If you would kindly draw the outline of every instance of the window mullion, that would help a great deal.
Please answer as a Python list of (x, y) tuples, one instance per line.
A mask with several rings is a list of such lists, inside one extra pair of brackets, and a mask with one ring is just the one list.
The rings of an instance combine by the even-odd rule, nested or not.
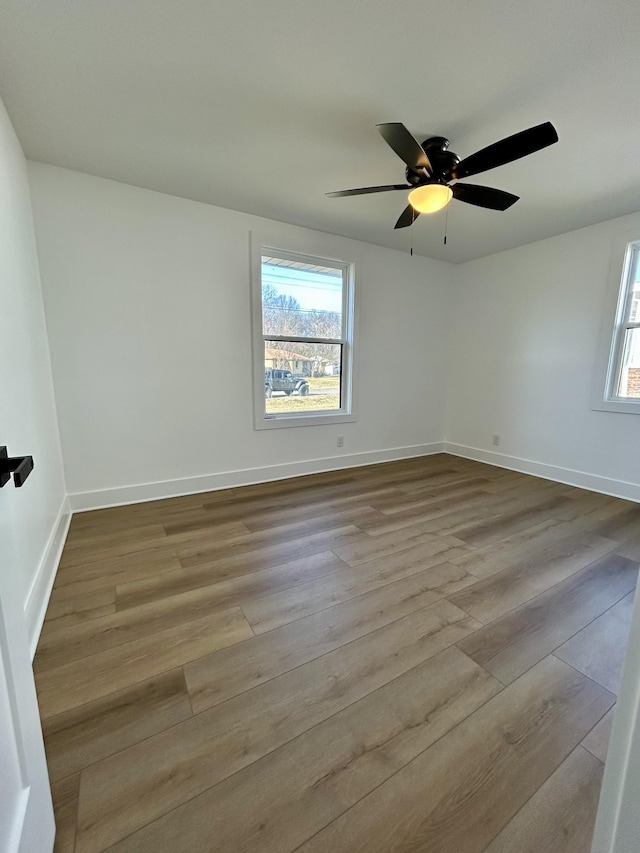
[(283, 336), (263, 334), (264, 341), (273, 341), (293, 343), (304, 343), (333, 344), (341, 345), (345, 343), (345, 339), (341, 338), (319, 338), (295, 336)]

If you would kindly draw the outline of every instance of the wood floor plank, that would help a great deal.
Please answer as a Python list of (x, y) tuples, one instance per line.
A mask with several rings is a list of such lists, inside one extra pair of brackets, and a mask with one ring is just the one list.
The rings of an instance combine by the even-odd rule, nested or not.
[(505, 684), (512, 681), (583, 628), (635, 588), (638, 572), (638, 563), (616, 555), (608, 555), (477, 632), (460, 643), (461, 649)]
[(344, 570), (349, 570), (348, 566), (331, 551), (324, 551), (282, 564), (236, 576), (227, 579), (227, 572), (222, 566), (214, 566), (181, 572), (170, 576), (163, 576), (117, 585), (116, 590), (117, 610), (124, 610), (194, 591), (203, 590), (205, 594), (213, 596), (219, 605), (226, 601), (228, 606), (234, 606), (285, 589)]
[(331, 549), (327, 543), (343, 536), (361, 538), (362, 532), (352, 523), (335, 522), (319, 531), (314, 531), (310, 526), (313, 522), (305, 520), (240, 535), (219, 541), (210, 541), (206, 539), (198, 539), (192, 543), (188, 541), (177, 547), (176, 551), (183, 567), (195, 566), (216, 559), (240, 555), (266, 549), (270, 546), (281, 546), (299, 550), (298, 541), (320, 540), (324, 546), (321, 550)]
[(43, 729), (50, 777), (53, 781), (61, 779), (134, 744), (189, 718), (192, 713), (182, 670), (179, 668), (48, 719), (44, 721)]
[(202, 506), (203, 498), (207, 495), (199, 494), (194, 494), (168, 498), (164, 498), (148, 501), (74, 513), (73, 525), (78, 527), (87, 528), (99, 527), (104, 530), (115, 520), (124, 521), (134, 526), (139, 526), (146, 523), (162, 523), (162, 519), (175, 513), (179, 514), (190, 511), (194, 507)]
[(477, 624), (447, 602), (438, 602), (257, 687), (84, 770), (81, 780), (77, 853), (96, 853), (226, 778), (453, 644)]
[[(357, 493), (340, 498), (317, 500), (319, 499), (308, 500), (284, 507), (271, 508), (267, 506), (260, 509), (238, 507), (237, 510), (243, 521), (252, 532), (266, 529), (291, 522), (307, 520), (323, 516), (331, 516), (339, 513), (344, 514), (350, 524), (349, 513), (355, 512), (364, 507), (372, 507), (376, 500), (398, 500), (405, 497), (404, 493), (393, 486), (380, 487), (363, 484)], [(377, 506), (373, 509), (380, 511)]]
[(505, 499), (493, 495), (483, 490), (480, 495), (467, 501), (462, 499), (454, 504), (443, 506), (439, 509), (431, 512), (425, 521), (421, 521), (411, 526), (433, 535), (455, 535), (456, 531), (467, 526), (472, 519), (484, 522), (489, 518), (499, 518), (501, 511), (501, 506), (505, 503)]
[(242, 606), (245, 614), (255, 633), (262, 633), (303, 617), (351, 599), (410, 576), (428, 571), (434, 589), (446, 595), (478, 581), (474, 577), (447, 561), (450, 555), (455, 555), (460, 551), (445, 537), (362, 564), (355, 569), (332, 574), (260, 599), (251, 601)]
[[(361, 533), (360, 538), (352, 543), (332, 546), (331, 550), (350, 566), (357, 566), (370, 560), (377, 559), (394, 554), (420, 544), (433, 544), (437, 539), (431, 532), (425, 531), (425, 525), (417, 524), (407, 529), (395, 530), (376, 536)], [(449, 538), (449, 542), (453, 545), (462, 545), (459, 541)]]
[[(353, 487), (346, 493), (331, 492), (323, 494), (312, 488), (283, 494), (266, 492), (259, 497), (240, 499), (229, 498), (230, 489), (218, 494), (216, 502), (209, 502), (204, 510), (205, 518), (221, 521), (242, 521), (252, 533), (289, 523), (314, 519), (324, 515), (333, 515), (370, 505), (372, 498), (403, 494), (393, 485), (377, 486), (373, 483), (363, 483)], [(220, 494), (227, 496), (224, 501), (220, 498)]]
[(494, 474), (490, 487), (491, 491), (496, 494), (502, 494), (519, 491), (524, 485), (527, 492), (538, 489), (544, 489), (548, 487), (550, 481), (542, 478), (503, 469), (501, 473)]
[(616, 695), (618, 692), (633, 610), (634, 593), (632, 592), (592, 622), (555, 651), (555, 655), (597, 682)]
[(640, 534), (640, 505), (629, 502), (624, 502), (626, 505), (624, 511), (617, 513), (611, 518), (603, 522), (594, 532), (611, 539), (617, 540), (618, 542), (623, 543), (636, 537)]
[(187, 519), (182, 518), (178, 521), (166, 522), (162, 525), (170, 545), (174, 546), (179, 543), (188, 542), (199, 536), (213, 537), (217, 540), (230, 538), (245, 535), (251, 532), (244, 522), (238, 519), (230, 520), (221, 520), (213, 514), (203, 510), (203, 514), (198, 513), (194, 518), (193, 514)]
[(468, 478), (449, 484), (428, 487), (418, 493), (410, 493), (396, 489), (390, 495), (374, 496), (370, 497), (370, 504), (384, 514), (390, 515), (417, 507), (424, 506), (451, 498), (464, 498), (469, 492), (486, 491), (486, 487), (490, 480), (481, 477)]
[(78, 613), (87, 610), (95, 610), (105, 606), (115, 604), (115, 590), (112, 588), (105, 588), (85, 596), (79, 595), (57, 600), (50, 600), (47, 610), (45, 623), (50, 620), (54, 621), (64, 617)]
[(61, 568), (65, 569), (75, 566), (81, 566), (93, 561), (109, 559), (123, 555), (133, 554), (139, 551), (170, 549), (189, 543), (191, 545), (199, 541), (205, 544), (213, 543), (216, 545), (224, 540), (247, 536), (250, 532), (242, 521), (238, 520), (222, 522), (206, 514), (207, 523), (191, 523), (186, 531), (173, 529), (171, 533), (167, 533), (165, 525), (156, 524), (141, 528), (132, 528), (89, 538), (73, 539), (65, 550)]
[(447, 482), (451, 482), (464, 476), (450, 459), (444, 458), (429, 465), (413, 464), (398, 468), (393, 464), (386, 467), (378, 466), (379, 470), (370, 472), (367, 479), (377, 483), (396, 483), (398, 479), (398, 474), (401, 470), (401, 479), (402, 489), (414, 483), (421, 483), (428, 482), (433, 484)]
[(582, 746), (598, 759), (604, 764), (606, 760), (615, 710), (615, 706), (613, 706), (602, 719), (589, 733), (582, 742)]
[(237, 853), (286, 853), (291, 852), (437, 740), (496, 693), (501, 686), (453, 646), (405, 673), (287, 744), (112, 847), (109, 853), (155, 853), (163, 848), (178, 853), (215, 849)]
[[(471, 587), (450, 596), (452, 602), (485, 624), (489, 623), (564, 580), (613, 550), (615, 543), (602, 537), (580, 535), (564, 539), (530, 558), (518, 563), (512, 568), (488, 576)], [(472, 560), (465, 560), (463, 564), (471, 571), (473, 567)]]
[(140, 525), (123, 530), (113, 531), (109, 529), (93, 528), (78, 529), (72, 521), (65, 547), (65, 558), (70, 554), (93, 547), (98, 550), (103, 547), (109, 547), (119, 544), (131, 543), (134, 547), (139, 543), (151, 539), (155, 539), (164, 535), (164, 530), (162, 525), (156, 522), (149, 524)]
[(189, 547), (178, 548), (177, 553), (183, 568), (201, 568), (207, 570), (212, 567), (237, 567), (237, 574), (247, 573), (253, 570), (283, 563), (296, 559), (303, 553), (308, 556), (328, 550), (332, 550), (337, 553), (338, 548), (368, 539), (367, 535), (350, 523), (325, 531), (294, 537), (280, 530), (270, 536), (267, 543), (267, 531), (239, 537), (239, 541), (230, 540), (215, 546), (203, 546), (199, 544)]
[(417, 473), (410, 479), (404, 477), (400, 488), (404, 491), (410, 494), (427, 490), (440, 486), (447, 486), (462, 482), (467, 479), (467, 473), (458, 469), (453, 466), (449, 466), (441, 471), (433, 471), (430, 473)]
[[(216, 528), (204, 528), (194, 533), (174, 534), (171, 538), (171, 544), (177, 548), (185, 566), (208, 560), (220, 553), (243, 553), (253, 551), (266, 545), (305, 539), (315, 534), (327, 532), (350, 526), (362, 529), (365, 525), (384, 520), (384, 516), (369, 505), (354, 504), (349, 508), (326, 513), (315, 513), (301, 519), (283, 519), (280, 523), (262, 526), (252, 531), (245, 523), (246, 516), (242, 515), (242, 525), (244, 532), (222, 539), (213, 535), (210, 531)], [(196, 556), (192, 563), (192, 554)]]
[(620, 506), (629, 505), (629, 502), (623, 501), (601, 493), (590, 491), (571, 486), (562, 491), (563, 495), (577, 502), (580, 507), (580, 511), (583, 513), (614, 503)]
[[(259, 635), (234, 650), (232, 647), (200, 658), (185, 666), (185, 677), (193, 708), (197, 713), (362, 637), (432, 604), (443, 597), (443, 593), (438, 591), (437, 584), (444, 578), (440, 572), (434, 579), (428, 572), (398, 581), (276, 629)], [(461, 612), (457, 607), (442, 613), (456, 616)], [(475, 626), (481, 624), (473, 620)]]
[(465, 493), (464, 499), (459, 495), (425, 503), (391, 513), (379, 513), (377, 517), (373, 517), (358, 525), (361, 529), (365, 530), (371, 535), (376, 537), (399, 530), (406, 530), (409, 534), (411, 527), (446, 517), (454, 512), (459, 513), (472, 506), (478, 509), (482, 504), (482, 499), (488, 497), (487, 493), (479, 489)]
[(77, 773), (53, 784), (51, 789), (56, 827), (56, 832), (53, 853), (74, 853), (75, 849), (80, 773)]
[(261, 490), (252, 495), (247, 493), (247, 488), (226, 490), (224, 494), (218, 493), (212, 498), (205, 499), (203, 503), (205, 510), (213, 512), (220, 518), (239, 518), (265, 511), (285, 510), (290, 507), (295, 507), (305, 504), (320, 504), (333, 503), (345, 505), (351, 501), (360, 502), (362, 493), (362, 484), (352, 477), (346, 479), (341, 483), (326, 483), (311, 481), (306, 478), (294, 478), (301, 481), (305, 480), (304, 484), (294, 485), (293, 480), (285, 481), (288, 485), (280, 489), (273, 483), (262, 484)]
[[(503, 571), (516, 569), (525, 563), (538, 560), (543, 552), (561, 545), (564, 541), (592, 535), (589, 529), (595, 525), (593, 519), (583, 518), (579, 524), (559, 518), (550, 518), (529, 528), (506, 537), (498, 542), (489, 544), (480, 548), (468, 548), (467, 553), (453, 559), (455, 563), (465, 568), (481, 580)], [(617, 546), (613, 540), (605, 540), (612, 543), (612, 550)]]
[[(256, 505), (260, 508), (297, 504), (305, 500), (330, 500), (360, 493), (361, 486), (354, 468), (307, 475), (237, 487), (201, 495), (205, 509), (216, 509), (221, 505), (240, 504), (244, 507)], [(368, 478), (370, 482), (376, 482), (376, 476)]]
[[(222, 521), (218, 519), (213, 519), (213, 523), (203, 525), (196, 529), (183, 531), (174, 531), (166, 534), (165, 547), (176, 550), (185, 546), (198, 547), (211, 545), (215, 547), (221, 547), (223, 543), (230, 543), (247, 536), (251, 533), (243, 522), (237, 519)], [(162, 527), (166, 532), (166, 525)]]
[[(268, 513), (276, 523), (289, 519), (293, 520), (313, 517), (313, 513), (298, 512), (301, 508), (317, 507), (322, 508), (332, 505), (336, 507), (346, 506), (353, 502), (357, 505), (361, 501), (362, 489), (355, 486), (354, 480), (348, 490), (336, 491), (335, 487), (331, 487), (328, 491), (320, 484), (317, 489), (308, 486), (304, 489), (298, 489), (280, 492), (266, 489), (254, 496), (234, 494), (235, 490), (225, 490), (216, 494), (215, 500), (206, 500), (204, 509), (207, 513), (221, 520), (247, 519)], [(271, 526), (266, 523), (265, 528)]]
[(115, 588), (107, 588), (88, 595), (65, 598), (57, 600), (51, 599), (47, 609), (46, 619), (42, 627), (41, 638), (60, 629), (82, 624), (89, 620), (115, 612), (116, 608), (116, 597)]
[[(253, 633), (240, 608), (233, 608), (188, 623), (188, 629), (180, 625), (160, 631), (154, 634), (36, 674), (36, 684), (41, 716), (43, 720), (148, 679), (216, 650), (252, 637)], [(60, 689), (60, 684), (65, 684), (65, 690)]]
[[(548, 490), (541, 490), (528, 496), (526, 500), (514, 501), (511, 509), (500, 513), (499, 517), (490, 519), (459, 527), (456, 531), (456, 536), (469, 545), (480, 547), (497, 541), (522, 530), (527, 530), (537, 523), (556, 518), (568, 509), (571, 504), (570, 500), (560, 494), (554, 493), (548, 497)], [(540, 496), (545, 499), (536, 500)]]
[(613, 702), (612, 695), (556, 659), (548, 657), (457, 726), (452, 731), (300, 848), (301, 853), (357, 853), (392, 853), (402, 851), (480, 853), (574, 749), (583, 734)]
[[(548, 487), (544, 492), (540, 490), (520, 496), (516, 501), (513, 495), (493, 494), (486, 490), (481, 490), (480, 494), (473, 499), (460, 501), (457, 506), (453, 505), (447, 507), (422, 524), (423, 530), (439, 535), (454, 535), (467, 545), (476, 548), (480, 543), (472, 542), (474, 532), (487, 530), (491, 531), (488, 541), (496, 541), (513, 532), (502, 528), (495, 534), (494, 525), (506, 525), (505, 516), (510, 517), (518, 513), (521, 521), (518, 528), (526, 529), (535, 523), (536, 518), (532, 513), (543, 504), (547, 509), (541, 516), (541, 520), (556, 515), (548, 507), (550, 502), (549, 495), (551, 491)], [(466, 538), (458, 537), (458, 532), (463, 532)], [(563, 505), (569, 503), (568, 499), (562, 498)], [(558, 496), (554, 495), (553, 501), (559, 500)]]
[(603, 773), (603, 764), (579, 746), (574, 751), (532, 797), (486, 849), (485, 853), (564, 853), (587, 853), (590, 848)]
[(122, 531), (102, 533), (83, 538), (75, 537), (70, 537), (65, 546), (60, 562), (60, 570), (98, 560), (104, 560), (141, 551), (162, 547), (166, 544), (166, 535), (163, 525), (154, 524)]
[(182, 573), (182, 567), (175, 553), (156, 550), (147, 550), (136, 553), (124, 555), (106, 560), (100, 560), (83, 565), (70, 567), (58, 572), (52, 593), (52, 601), (59, 602), (71, 598), (91, 595), (106, 589), (112, 589), (119, 584), (147, 577), (156, 577), (160, 575)]
[[(41, 631), (40, 638), (43, 639), (49, 635), (58, 631), (69, 629), (85, 624), (93, 619), (97, 619), (116, 613), (116, 604), (114, 603), (93, 609), (86, 609), (55, 619), (49, 619)], [(111, 591), (115, 599), (115, 590), (111, 590)]]
[(383, 514), (368, 504), (359, 502), (350, 504), (341, 508), (328, 508), (323, 511), (314, 506), (314, 513), (308, 513), (306, 517), (290, 518), (291, 508), (287, 508), (284, 515), (277, 523), (265, 524), (263, 514), (252, 517), (243, 516), (243, 522), (252, 534), (281, 531), (281, 534), (298, 536), (301, 531), (304, 536), (315, 532), (320, 532), (351, 524), (362, 530), (370, 525), (374, 525), (384, 520)]
[(207, 514), (201, 502), (190, 501), (192, 496), (185, 496), (179, 499), (148, 502), (105, 509), (74, 513), (70, 527), (69, 536), (73, 542), (108, 533), (115, 534), (119, 532), (127, 533), (127, 531), (151, 524), (163, 524), (201, 517)]
[(635, 535), (616, 548), (616, 553), (634, 560), (640, 561), (640, 530), (637, 535)]
[[(289, 587), (300, 571), (337, 572), (350, 569), (330, 552), (326, 552), (324, 560), (311, 558), (289, 567), (282, 567), (279, 574), (269, 570), (229, 581), (142, 603), (134, 598), (136, 605), (133, 609), (122, 586), (117, 588), (119, 611), (42, 636), (34, 662), (34, 671), (39, 672), (125, 644), (136, 641), (165, 629), (188, 623), (220, 611), (243, 605), (262, 594), (266, 594), (279, 582)], [(450, 580), (468, 578), (470, 583), (473, 579), (460, 569), (450, 569)], [(123, 602), (130, 607), (123, 607)]]

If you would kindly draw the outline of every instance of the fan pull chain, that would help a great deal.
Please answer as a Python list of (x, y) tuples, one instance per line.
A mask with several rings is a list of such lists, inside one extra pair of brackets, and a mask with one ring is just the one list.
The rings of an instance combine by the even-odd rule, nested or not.
[(410, 230), (410, 256), (413, 257), (413, 225), (415, 222), (416, 216), (416, 212), (414, 208), (412, 208), (412, 224)]
[(448, 203), (445, 209), (445, 220), (444, 239), (443, 243), (446, 247), (447, 243), (447, 235), (448, 219), (448, 215), (449, 205)]

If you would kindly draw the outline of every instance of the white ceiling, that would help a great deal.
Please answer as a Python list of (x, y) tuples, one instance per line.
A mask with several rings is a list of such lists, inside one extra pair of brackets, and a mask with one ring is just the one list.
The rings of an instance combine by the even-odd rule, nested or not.
[[(379, 0), (0, 0), (0, 92), (29, 158), (205, 202), (403, 250), (410, 249), (430, 257), (461, 262), (640, 209), (640, 118), (637, 111), (640, 80), (640, 3), (633, 0)], [(552, 120), (561, 142), (529, 157), (470, 180), (519, 194), (522, 199), (508, 212), (487, 211), (454, 201), (448, 209), (448, 246), (443, 246), (444, 212), (422, 217), (412, 228), (394, 232), (393, 225), (407, 202), (402, 192), (335, 199), (326, 199), (325, 191), (404, 181), (404, 166), (378, 134), (376, 123), (402, 121), (420, 141), (431, 135), (446, 135), (460, 157), (529, 126)]]

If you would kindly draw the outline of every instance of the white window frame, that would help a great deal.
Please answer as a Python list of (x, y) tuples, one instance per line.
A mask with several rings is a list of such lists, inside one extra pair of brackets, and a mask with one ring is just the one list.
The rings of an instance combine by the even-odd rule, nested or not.
[[(356, 259), (338, 257), (333, 246), (321, 243), (309, 243), (291, 238), (274, 240), (267, 235), (252, 233), (250, 237), (251, 257), (251, 282), (254, 426), (256, 430), (314, 426), (357, 421), (355, 405), (355, 289)], [(262, 298), (262, 256), (287, 259), (300, 262), (335, 267), (343, 270), (343, 335), (340, 339), (292, 338), (288, 336), (264, 336), (263, 331)], [(274, 415), (265, 413), (264, 372), (264, 354), (265, 340), (335, 344), (342, 345), (342, 360), (340, 380), (341, 409), (302, 413), (296, 412)]]
[(640, 229), (617, 236), (614, 242), (608, 288), (594, 376), (592, 395), (592, 408), (597, 410), (633, 414), (640, 414), (640, 399), (618, 396), (617, 391), (622, 363), (626, 329), (640, 328), (640, 323), (631, 323), (629, 319), (632, 296), (632, 278), (640, 251)]

